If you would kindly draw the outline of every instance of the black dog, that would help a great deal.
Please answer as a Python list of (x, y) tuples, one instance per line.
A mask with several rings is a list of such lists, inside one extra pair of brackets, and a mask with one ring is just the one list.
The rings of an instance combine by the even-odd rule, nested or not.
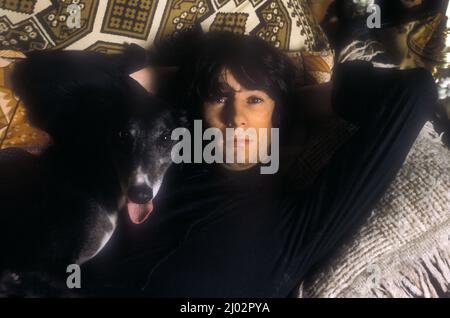
[(18, 149), (7, 149), (0, 152), (0, 188), (2, 208), (0, 215), (0, 246), (2, 255), (0, 270), (19, 273), (35, 272), (47, 275), (64, 274), (68, 264), (81, 264), (95, 256), (106, 244), (115, 229), (119, 211), (126, 209), (132, 223), (138, 224), (145, 221), (153, 209), (152, 199), (156, 196), (166, 171), (171, 162), (170, 153), (174, 142), (170, 138), (172, 130), (182, 124), (182, 116), (175, 115), (172, 109), (158, 98), (149, 94), (125, 73), (118, 60), (97, 53), (56, 51), (30, 54), (29, 58), (17, 65), (13, 79), (15, 91), (25, 103), (31, 123), (48, 132), (54, 143), (39, 157)]

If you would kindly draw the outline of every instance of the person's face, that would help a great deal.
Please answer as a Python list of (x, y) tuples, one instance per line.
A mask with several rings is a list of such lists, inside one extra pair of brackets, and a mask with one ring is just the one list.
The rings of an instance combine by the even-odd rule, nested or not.
[[(270, 130), (272, 127), (272, 117), (275, 106), (275, 102), (265, 91), (259, 90), (250, 90), (240, 84), (229, 70), (225, 69), (222, 73), (221, 79), (224, 90), (222, 96), (215, 96), (209, 101), (204, 102), (203, 107), (203, 116), (207, 124), (211, 127), (220, 129), (224, 137), (224, 150), (225, 154), (234, 148), (235, 160), (240, 147), (244, 154), (245, 163), (231, 163), (224, 163), (224, 166), (232, 170), (244, 170), (256, 165), (251, 158), (256, 158), (259, 162), (258, 151), (259, 147), (270, 146)], [(242, 128), (244, 131), (249, 129), (256, 132), (256, 134), (249, 134), (244, 138), (235, 138), (231, 142), (227, 143), (225, 139), (226, 133), (226, 128)], [(260, 143), (260, 134), (266, 135), (260, 128), (267, 128), (267, 143)]]

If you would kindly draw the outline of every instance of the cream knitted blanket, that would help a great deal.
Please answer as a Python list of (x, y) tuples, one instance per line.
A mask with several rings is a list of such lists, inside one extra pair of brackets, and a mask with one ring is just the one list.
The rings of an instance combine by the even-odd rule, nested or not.
[(355, 237), (337, 251), (330, 264), (305, 281), (300, 288), (299, 297), (450, 297), (450, 150), (443, 145), (429, 121), (423, 128), (400, 171), (383, 198), (379, 203), (368, 220)]

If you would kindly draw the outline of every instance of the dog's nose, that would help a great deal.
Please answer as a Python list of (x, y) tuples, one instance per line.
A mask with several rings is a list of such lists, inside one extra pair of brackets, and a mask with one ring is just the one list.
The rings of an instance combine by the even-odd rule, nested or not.
[(128, 198), (133, 202), (139, 204), (144, 204), (149, 202), (153, 197), (153, 193), (152, 188), (144, 184), (142, 185), (135, 185), (130, 187), (128, 191)]

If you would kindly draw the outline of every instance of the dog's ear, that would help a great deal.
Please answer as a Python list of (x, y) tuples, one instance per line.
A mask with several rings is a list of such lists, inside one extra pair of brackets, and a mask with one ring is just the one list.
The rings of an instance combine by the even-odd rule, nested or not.
[(102, 114), (108, 114), (119, 101), (121, 96), (120, 83), (117, 78), (114, 67), (107, 57), (91, 52), (61, 51), (42, 51), (29, 53), (28, 58), (16, 64), (12, 77), (13, 89), (23, 102), (31, 124), (47, 132), (55, 139), (62, 139), (80, 132), (80, 128), (87, 127), (95, 128), (101, 126), (102, 122), (101, 118)]
[(66, 53), (58, 51), (35, 51), (27, 54), (27, 58), (17, 63), (12, 74), (12, 80), (13, 90), (23, 103), (25, 107), (27, 115), (31, 124), (53, 135), (55, 126), (60, 118), (64, 117), (64, 113), (70, 112), (71, 99), (75, 98), (73, 92), (79, 79), (70, 77), (70, 69), (64, 61)]
[(23, 101), (26, 109), (27, 115), (31, 123), (35, 126), (46, 131), (47, 132), (49, 116), (48, 117), (49, 109), (53, 103), (49, 103), (53, 98), (54, 90), (49, 88), (51, 85), (45, 69), (45, 65), (41, 65), (39, 53), (35, 52), (28, 55), (28, 58), (18, 62), (15, 66), (12, 75), (12, 85), (14, 93)]

